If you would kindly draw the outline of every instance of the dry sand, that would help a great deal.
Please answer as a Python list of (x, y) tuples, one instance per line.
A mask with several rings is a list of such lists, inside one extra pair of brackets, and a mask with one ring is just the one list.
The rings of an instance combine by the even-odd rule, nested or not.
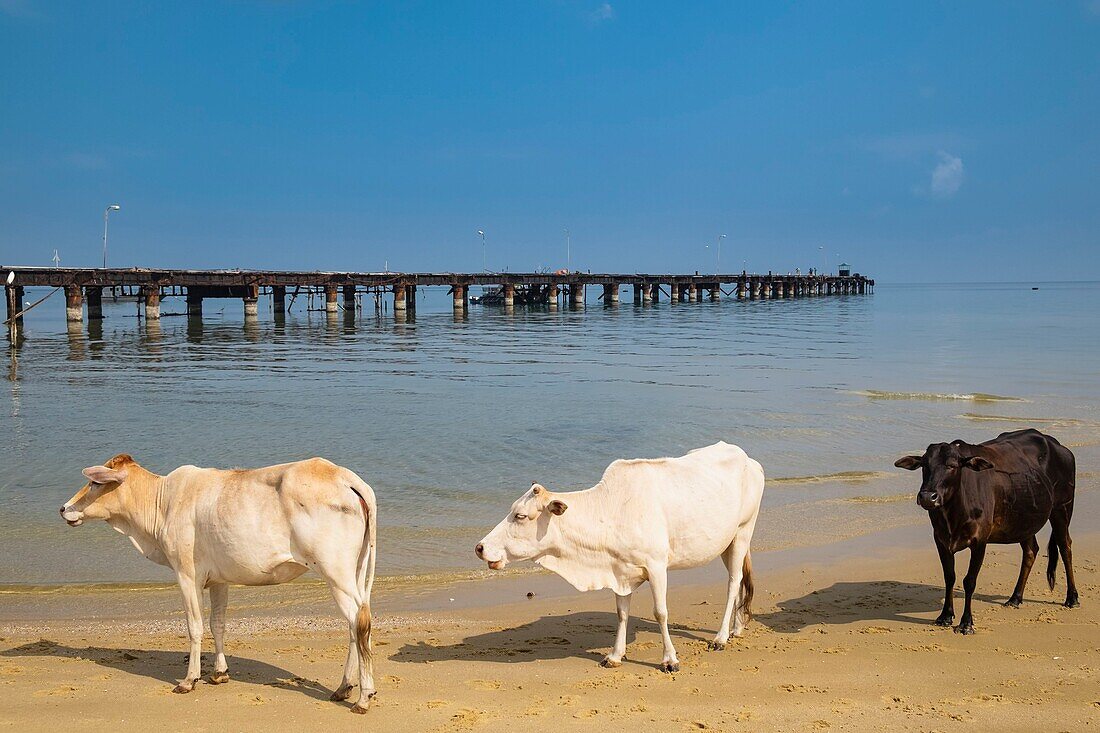
[(170, 688), (185, 669), (185, 639), (179, 619), (107, 618), (0, 622), (0, 727), (15, 730), (333, 730), (417, 731), (582, 730), (1011, 730), (1075, 731), (1100, 729), (1100, 577), (1096, 563), (1100, 534), (1081, 535), (1074, 546), (1083, 607), (1063, 609), (1064, 573), (1055, 592), (1047, 591), (1038, 562), (1022, 609), (1000, 607), (1015, 580), (1020, 550), (1015, 546), (991, 548), (975, 599), (976, 636), (963, 637), (931, 625), (941, 600), (939, 571), (928, 530), (922, 527), (797, 554), (763, 553), (757, 559), (757, 616), (744, 635), (719, 653), (704, 649), (724, 601), (720, 573), (713, 567), (673, 589), (670, 606), (682, 672), (669, 676), (655, 669), (662, 655), (647, 588), (636, 595), (627, 663), (614, 671), (597, 666), (613, 640), (614, 612), (609, 593), (574, 594), (554, 577), (511, 577), (492, 586), (468, 583), (440, 590), (481, 599), (438, 612), (388, 613), (385, 592), (377, 600), (377, 698), (365, 717), (327, 699), (341, 672), (346, 639), (326, 604), (317, 598), (321, 616), (314, 620), (235, 608), (231, 593), (228, 651), (232, 682), (225, 685), (200, 684), (190, 695), (173, 695)]

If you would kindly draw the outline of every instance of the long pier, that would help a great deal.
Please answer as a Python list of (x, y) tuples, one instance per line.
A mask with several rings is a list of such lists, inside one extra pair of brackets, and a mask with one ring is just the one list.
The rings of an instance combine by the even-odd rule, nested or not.
[(125, 290), (140, 295), (145, 319), (160, 319), (161, 297), (184, 296), (189, 317), (201, 317), (203, 300), (214, 298), (242, 299), (245, 317), (256, 317), (258, 296), (270, 293), (276, 313), (286, 313), (289, 292), (291, 306), (296, 298), (324, 294), (324, 310), (337, 313), (342, 295), (344, 309), (354, 311), (358, 293), (392, 296), (394, 313), (415, 311), (417, 289), (428, 287), (448, 287), (455, 311), (467, 310), (471, 286), (487, 286), (497, 289), (493, 301), (507, 307), (517, 304), (584, 305), (587, 287), (602, 287), (599, 300), (608, 305), (619, 302), (622, 288), (632, 288), (634, 304), (654, 303), (665, 297), (672, 302), (695, 302), (720, 299), (723, 295), (749, 300), (848, 295), (860, 295), (873, 292), (875, 280), (858, 274), (761, 274), (744, 272), (728, 274), (601, 274), (574, 272), (540, 273), (426, 273), (152, 269), (142, 268), (60, 268), (0, 266), (0, 277), (6, 277), (7, 323), (17, 327), (24, 311), (24, 289), (28, 287), (64, 288), (67, 319), (73, 323), (88, 319), (102, 319), (103, 292)]

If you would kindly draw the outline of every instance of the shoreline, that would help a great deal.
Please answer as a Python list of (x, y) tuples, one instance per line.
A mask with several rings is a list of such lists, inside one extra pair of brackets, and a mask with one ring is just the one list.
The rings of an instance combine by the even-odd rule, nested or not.
[[(1002, 608), (1018, 571), (1019, 551), (1016, 546), (991, 546), (975, 597), (976, 636), (962, 637), (931, 625), (942, 599), (939, 569), (927, 526), (912, 526), (841, 541), (822, 548), (762, 552), (754, 559), (757, 581), (754, 622), (722, 652), (705, 651), (725, 597), (718, 568), (677, 572), (670, 586), (670, 621), (683, 669), (673, 676), (659, 672), (660, 644), (646, 587), (635, 596), (627, 656), (622, 669), (604, 670), (597, 663), (613, 642), (614, 606), (609, 593), (577, 593), (554, 575), (537, 573), (450, 585), (426, 591), (412, 602), (442, 604), (433, 609), (399, 611), (385, 594), (376, 594), (376, 665), (379, 693), (365, 721), (326, 699), (341, 674), (347, 631), (327, 599), (314, 599), (317, 614), (295, 614), (296, 605), (257, 608), (231, 598), (227, 642), (231, 684), (201, 685), (190, 695), (171, 695), (170, 684), (184, 672), (185, 638), (181, 617), (88, 616), (30, 624), (0, 622), (0, 726), (18, 730), (91, 729), (144, 730), (170, 719), (193, 730), (323, 726), (336, 730), (362, 730), (362, 726), (429, 731), (508, 731), (519, 722), (530, 730), (590, 730), (592, 724), (672, 730), (962, 730), (971, 725), (1000, 730), (1083, 730), (1099, 726), (1095, 650), (1100, 624), (1099, 532), (1078, 531), (1074, 544), (1082, 608), (1063, 609), (1064, 569), (1053, 593), (1034, 571), (1022, 609)], [(204, 673), (209, 673), (211, 640), (204, 640)]]

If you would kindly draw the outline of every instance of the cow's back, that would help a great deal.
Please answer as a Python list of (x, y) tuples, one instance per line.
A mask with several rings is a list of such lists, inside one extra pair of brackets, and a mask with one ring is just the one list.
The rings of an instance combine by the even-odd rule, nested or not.
[(1075, 488), (1075, 458), (1072, 452), (1053, 437), (1034, 429), (1026, 429), (1003, 433), (996, 438), (980, 445), (993, 453), (993, 463), (999, 469), (1007, 473), (1038, 474), (1034, 479), (1048, 487), (1054, 504), (1062, 504), (1073, 500)]
[(721, 442), (676, 458), (617, 461), (609, 467), (603, 478), (604, 486), (621, 494), (624, 522), (639, 522), (649, 532), (667, 540), (669, 568), (693, 567), (707, 563), (726, 549), (737, 535), (739, 529), (755, 519), (763, 492), (764, 478), (762, 467), (738, 447)]

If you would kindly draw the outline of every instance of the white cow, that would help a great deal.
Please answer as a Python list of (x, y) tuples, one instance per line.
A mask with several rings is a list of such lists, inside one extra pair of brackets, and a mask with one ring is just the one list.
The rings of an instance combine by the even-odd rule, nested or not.
[(536, 483), (513, 504), (509, 513), (474, 549), (492, 570), (503, 568), (507, 563), (529, 559), (553, 571), (581, 591), (611, 589), (616, 595), (618, 626), (614, 647), (601, 664), (617, 668), (625, 656), (630, 596), (646, 579), (651, 583), (655, 614), (664, 642), (663, 672), (676, 672), (680, 665), (667, 628), (667, 570), (698, 567), (721, 555), (729, 574), (727, 601), (720, 628), (708, 648), (719, 650), (728, 642), (732, 615), (734, 636), (740, 636), (745, 622), (750, 619), (753, 582), (749, 549), (765, 485), (763, 468), (738, 447), (721, 442), (676, 458), (621, 460), (611, 463), (596, 486), (580, 492), (554, 493)]
[(361, 692), (351, 711), (364, 714), (374, 693), (370, 598), (375, 573), (377, 513), (374, 491), (353, 472), (320, 458), (250, 470), (223, 470), (183, 466), (163, 477), (145, 470), (128, 455), (117, 455), (105, 464), (83, 470), (89, 482), (61, 507), (60, 514), (70, 526), (79, 526), (86, 519), (101, 519), (126, 536), (145, 557), (174, 571), (183, 595), (190, 645), (188, 672), (173, 692), (190, 693), (199, 678), (202, 634), (202, 590), (210, 588), (211, 628), (216, 651), (215, 669), (209, 680), (214, 685), (230, 681), (224, 651), (225, 615), (229, 584), (270, 585), (290, 581), (312, 568), (326, 580), (336, 602), (349, 624), (350, 644), (342, 682), (331, 699), (348, 700), (357, 683)]

